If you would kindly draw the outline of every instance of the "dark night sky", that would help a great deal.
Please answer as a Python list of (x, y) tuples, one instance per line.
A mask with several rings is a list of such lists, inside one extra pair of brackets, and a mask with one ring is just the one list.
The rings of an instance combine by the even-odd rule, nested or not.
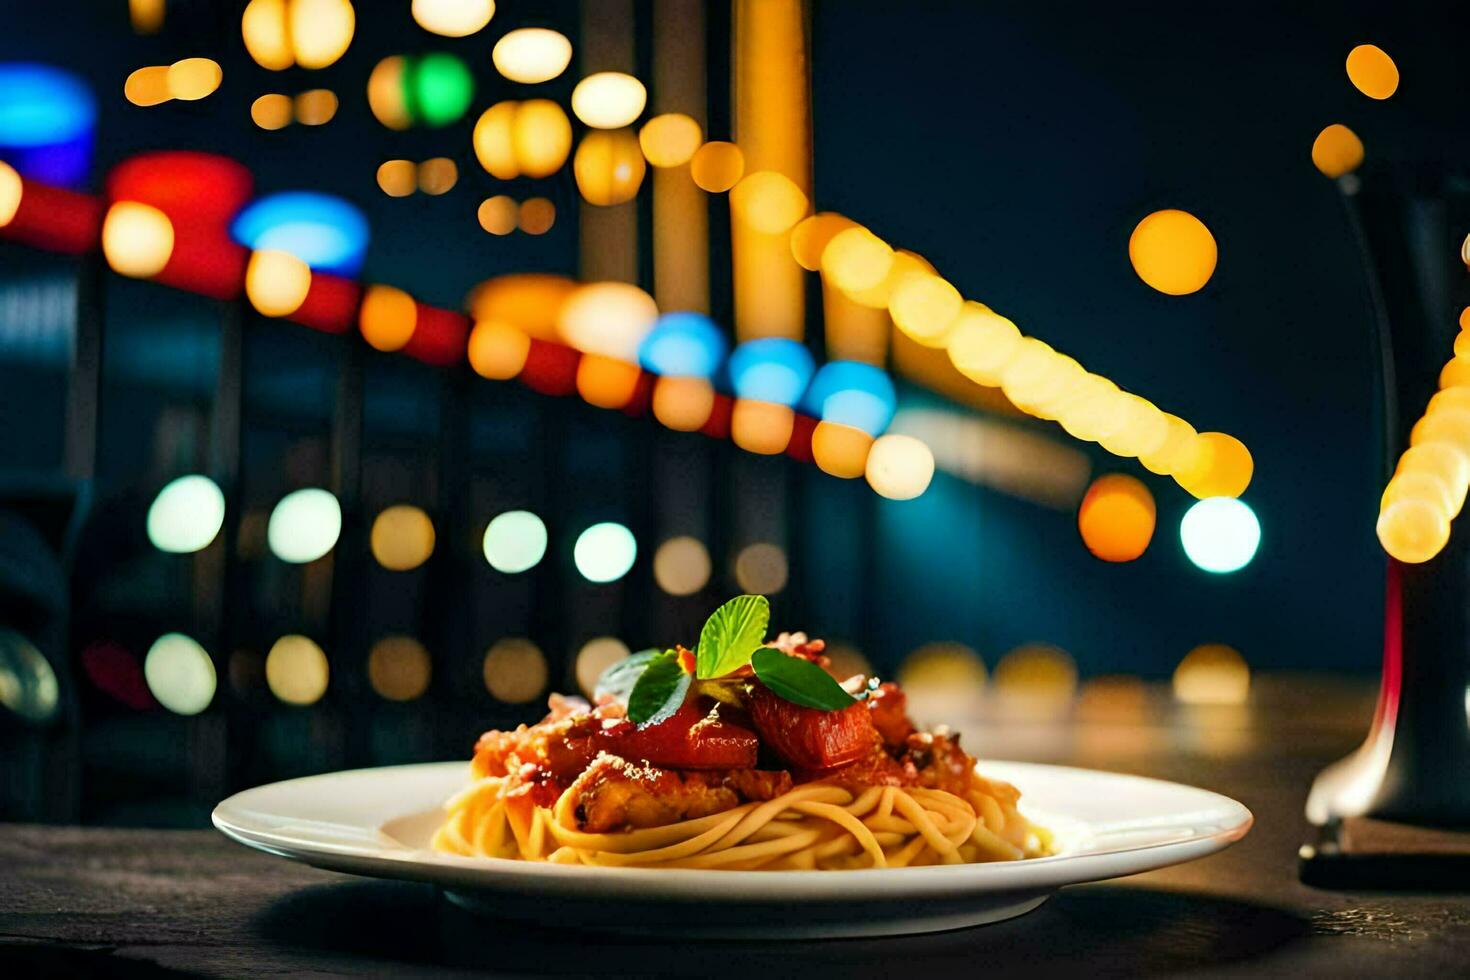
[[(1263, 546), (1254, 564), (1234, 576), (1208, 577), (1185, 562), (1176, 533), (1187, 495), (1132, 463), (1095, 454), (1098, 466), (1144, 476), (1159, 500), (1159, 529), (1150, 552), (1130, 566), (1106, 566), (1083, 553), (1071, 517), (940, 478), (918, 504), (879, 504), (881, 580), (895, 600), (872, 647), (897, 651), (948, 632), (994, 657), (1019, 642), (1047, 639), (1073, 651), (1085, 671), (1164, 672), (1197, 642), (1229, 641), (1254, 663), (1370, 669), (1376, 661), (1383, 559), (1373, 535), (1379, 485), (1368, 295), (1336, 189), (1310, 165), (1311, 140), (1329, 122), (1349, 123), (1369, 147), (1365, 181), (1392, 165), (1466, 157), (1466, 84), (1447, 13), (1370, 4), (1322, 4), (1310, 14), (1278, 4), (893, 3), (816, 0), (813, 34), (817, 206), (854, 215), (890, 241), (923, 253), (962, 290), (1083, 363), (1199, 426), (1236, 433), (1254, 452), (1257, 476), (1246, 497), (1263, 521)], [(362, 93), (367, 70), (380, 56), (437, 44), (411, 26), (406, 3), (358, 3), (361, 31), (346, 59), (311, 80), (343, 94), (342, 114), (328, 127), (263, 134), (248, 123), (248, 105), (259, 93), (308, 87), (300, 74), (283, 81), (246, 61), (233, 15), (213, 24), (200, 3), (183, 5), (190, 30), (142, 40), (128, 34), (123, 2), (54, 1), (0, 14), (0, 59), (41, 58), (79, 70), (94, 83), (101, 102), (102, 165), (149, 147), (195, 147), (239, 156), (255, 170), (260, 189), (326, 188), (363, 204), (376, 232), (365, 274), (455, 307), (469, 285), (494, 274), (529, 269), (572, 272), (576, 263), (569, 173), (554, 185), (562, 218), (549, 236), (490, 239), (474, 224), (474, 206), (495, 183), (473, 164), (465, 124), (435, 133), (389, 134), (371, 121)], [(1139, 218), (1162, 206), (1191, 210), (1211, 228), (1220, 246), (1219, 268), (1204, 291), (1168, 298), (1142, 285), (1127, 263), (1127, 237)], [(226, 66), (222, 91), (195, 107), (131, 108), (120, 96), (129, 69), (207, 52)], [(378, 160), (446, 154), (460, 158), (462, 183), (444, 198), (385, 199), (372, 180)], [(1360, 41), (1376, 42), (1396, 58), (1404, 80), (1393, 100), (1374, 103), (1348, 85), (1342, 60)], [(503, 0), (496, 22), (481, 37), (443, 44), (480, 61), (476, 111), (501, 96), (486, 56), (517, 2)], [(829, 515), (809, 529), (810, 552), (820, 555)]]

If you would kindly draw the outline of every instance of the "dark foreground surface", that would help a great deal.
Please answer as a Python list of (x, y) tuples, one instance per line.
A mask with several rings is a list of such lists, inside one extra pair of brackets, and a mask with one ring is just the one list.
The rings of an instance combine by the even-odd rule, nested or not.
[(100, 976), (378, 973), (405, 977), (481, 973), (529, 974), (956, 977), (984, 975), (1457, 976), (1470, 965), (1470, 882), (1465, 893), (1328, 892), (1302, 886), (1296, 878), (1296, 850), (1307, 834), (1300, 813), (1310, 777), (1324, 764), (1357, 744), (1370, 706), (1360, 690), (1295, 691), (1258, 697), (1251, 708), (1183, 711), (1151, 694), (1148, 704), (1081, 705), (1077, 720), (1056, 727), (972, 724), (970, 744), (993, 756), (1061, 761), (1185, 781), (1234, 796), (1256, 812), (1257, 826), (1246, 840), (1214, 858), (1122, 881), (1066, 889), (1029, 916), (997, 925), (920, 937), (787, 943), (678, 943), (571, 933), (548, 921), (539, 929), (470, 916), (427, 886), (357, 878), (316, 870), (250, 851), (211, 831), (165, 831), (0, 825), (0, 976)]

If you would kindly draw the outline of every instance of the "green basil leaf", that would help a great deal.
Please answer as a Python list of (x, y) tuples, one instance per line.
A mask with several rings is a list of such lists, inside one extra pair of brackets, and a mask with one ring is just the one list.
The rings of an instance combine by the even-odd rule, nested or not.
[(692, 679), (681, 667), (675, 650), (667, 650), (652, 657), (631, 691), (628, 702), (628, 718), (638, 724), (657, 724), (672, 715), (683, 703)]
[(598, 679), (594, 691), (594, 699), (600, 700), (604, 695), (612, 695), (617, 702), (626, 705), (635, 684), (644, 671), (650, 660), (661, 652), (655, 648), (649, 648), (632, 654), (606, 668)]
[(702, 628), (696, 652), (696, 676), (700, 679), (718, 678), (749, 664), (752, 654), (764, 644), (770, 616), (769, 601), (762, 595), (740, 595), (723, 604), (711, 615)]
[(755, 652), (751, 661), (757, 678), (770, 690), (782, 698), (795, 704), (827, 711), (841, 710), (857, 702), (833, 677), (815, 663), (788, 655), (776, 649), (763, 647)]

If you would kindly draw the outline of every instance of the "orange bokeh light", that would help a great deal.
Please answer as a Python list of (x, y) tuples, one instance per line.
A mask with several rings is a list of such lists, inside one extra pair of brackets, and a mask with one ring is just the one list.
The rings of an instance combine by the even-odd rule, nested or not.
[(1107, 474), (1094, 481), (1083, 498), (1078, 514), (1078, 527), (1085, 545), (1094, 556), (1109, 562), (1126, 562), (1142, 556), (1151, 541), (1156, 525), (1156, 505), (1150, 492), (1141, 481), (1123, 474)]

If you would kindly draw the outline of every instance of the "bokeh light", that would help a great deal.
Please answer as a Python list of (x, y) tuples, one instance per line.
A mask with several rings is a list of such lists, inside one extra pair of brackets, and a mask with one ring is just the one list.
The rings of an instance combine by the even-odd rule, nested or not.
[(458, 169), (456, 163), (448, 157), (434, 157), (422, 161), (417, 168), (417, 184), (420, 191), (431, 196), (438, 196), (446, 193), (454, 187), (458, 180)]
[(1380, 48), (1371, 44), (1361, 44), (1354, 47), (1349, 53), (1346, 60), (1346, 70), (1352, 85), (1365, 95), (1376, 100), (1386, 100), (1394, 94), (1399, 84), (1399, 72), (1392, 58)]
[(547, 686), (548, 669), (545, 657), (535, 644), (525, 638), (506, 638), (496, 642), (487, 653), (483, 662), (482, 673), (484, 684), (492, 696), (502, 702), (516, 704), (531, 702), (539, 697)]
[(1155, 211), (1140, 221), (1131, 235), (1128, 247), (1130, 260), (1138, 276), (1152, 288), (1170, 295), (1184, 295), (1198, 291), (1209, 281), (1216, 267), (1218, 255), (1215, 239), (1203, 222), (1189, 212), (1173, 209)]
[(168, 263), (174, 248), (174, 228), (168, 217), (159, 209), (139, 202), (119, 201), (110, 207), (104, 220), (102, 231), (102, 248), (108, 263), (115, 272), (134, 278), (149, 278), (159, 273)]
[(579, 650), (575, 659), (575, 674), (578, 685), (584, 695), (590, 699), (594, 696), (597, 681), (607, 668), (629, 656), (630, 652), (629, 647), (619, 639), (609, 636), (591, 638)]
[(655, 167), (667, 168), (678, 167), (689, 162), (702, 144), (703, 134), (699, 123), (691, 117), (682, 113), (666, 113), (650, 118), (639, 130), (639, 143), (647, 161)]
[(530, 338), (522, 331), (507, 324), (491, 320), (482, 320), (475, 323), (470, 335), (467, 354), (472, 369), (481, 376), (495, 380), (506, 380), (516, 377), (524, 367), (530, 350)]
[(405, 702), (417, 699), (427, 690), (432, 676), (431, 657), (422, 643), (410, 636), (394, 635), (384, 637), (375, 642), (370, 650), (367, 667), (370, 684), (381, 697), (395, 702)]
[(882, 496), (895, 500), (906, 500), (918, 497), (927, 489), (933, 477), (935, 465), (934, 458), (928, 446), (916, 437), (899, 434), (888, 434), (877, 439), (870, 448), (865, 467), (865, 475), (871, 487)]
[(411, 295), (397, 288), (380, 284), (375, 284), (368, 287), (364, 293), (359, 314), (359, 328), (366, 342), (379, 351), (390, 352), (401, 350), (410, 340), (417, 326), (417, 306)]
[(570, 41), (561, 33), (552, 29), (531, 27), (512, 30), (498, 40), (492, 51), (492, 62), (504, 78), (525, 84), (535, 84), (551, 80), (561, 75), (569, 65), (573, 53)]
[(809, 413), (823, 420), (863, 430), (875, 436), (880, 434), (889, 426), (896, 408), (896, 393), (890, 375), (880, 367), (856, 361), (829, 361), (817, 371), (806, 392), (803, 402)]
[(27, 721), (38, 724), (46, 722), (56, 715), (60, 700), (60, 688), (55, 672), (44, 656), (22, 634), (0, 627), (0, 706)]
[(1225, 433), (1207, 432), (1197, 434), (1192, 449), (1193, 457), (1183, 468), (1175, 473), (1175, 480), (1187, 491), (1197, 498), (1215, 497), (1237, 497), (1244, 493), (1253, 476), (1253, 460), (1247, 448), (1237, 439)]
[(573, 135), (570, 122), (559, 104), (547, 99), (534, 99), (523, 102), (507, 100), (491, 106), (478, 119), (472, 135), (472, 142), (478, 161), (487, 172), (501, 180), (510, 180), (520, 176), (539, 178), (550, 176), (563, 166), (571, 149)]
[(1376, 532), (1381, 545), (1388, 554), (1399, 561), (1412, 564), (1422, 563), (1436, 556), (1448, 543), (1451, 522), (1445, 512), (1428, 499), (1416, 497), (1395, 501), (1382, 510), (1376, 525)]
[(1201, 500), (1192, 505), (1181, 520), (1180, 537), (1186, 556), (1200, 569), (1215, 573), (1230, 573), (1245, 567), (1254, 557), (1259, 546), (1261, 535), (1260, 524), (1252, 509), (1242, 501), (1228, 497), (1214, 497)]
[(274, 249), (264, 249), (252, 253), (246, 269), (245, 288), (247, 297), (256, 310), (265, 316), (276, 317), (287, 317), (300, 309), (308, 294), (311, 282), (311, 271), (306, 263), (288, 252)]
[(444, 52), (436, 52), (406, 60), (403, 78), (406, 105), (409, 116), (431, 127), (444, 127), (461, 119), (473, 101), (475, 87), (473, 74), (460, 58)]
[(987, 679), (986, 667), (981, 657), (971, 648), (961, 643), (948, 641), (938, 641), (922, 645), (908, 655), (898, 670), (897, 679), (907, 696), (910, 714), (919, 720), (948, 718), (955, 719), (971, 716), (982, 708), (982, 695)]
[(585, 401), (595, 406), (607, 409), (622, 409), (632, 400), (642, 373), (639, 367), (621, 359), (597, 354), (585, 354), (577, 363), (576, 388)]
[(795, 414), (793, 409), (783, 404), (741, 397), (734, 404), (731, 416), (730, 437), (736, 445), (747, 452), (763, 455), (774, 455), (784, 452), (789, 445), (794, 432)]
[(821, 256), (821, 269), (825, 278), (842, 291), (852, 293), (880, 286), (892, 270), (895, 253), (890, 246), (865, 228), (858, 226), (839, 231), (829, 241)]
[(74, 188), (87, 180), (91, 165), (97, 104), (87, 83), (75, 74), (49, 65), (31, 62), (0, 63), (0, 150), (17, 172), (32, 179)]
[(385, 161), (379, 166), (376, 176), (379, 187), (388, 196), (398, 198), (412, 195), (417, 188), (417, 168), (413, 162), (405, 159), (393, 159)]
[(1017, 647), (1002, 657), (996, 667), (993, 679), (994, 688), (1004, 707), (1012, 709), (1018, 714), (1039, 719), (1057, 718), (1070, 708), (1077, 689), (1077, 669), (1071, 656), (1059, 647), (1043, 643), (1031, 643)]
[(263, 130), (272, 131), (284, 128), (292, 122), (294, 109), (291, 98), (281, 93), (269, 93), (259, 97), (252, 103), (250, 112), (252, 121)]
[(515, 201), (507, 195), (496, 195), (484, 200), (477, 210), (477, 219), (481, 227), (488, 233), (499, 236), (509, 235), (516, 229), (519, 217), (519, 208)]
[(691, 159), (691, 175), (696, 185), (707, 192), (720, 193), (728, 191), (739, 182), (743, 175), (745, 166), (743, 154), (737, 144), (721, 141), (712, 141), (700, 146)]
[(265, 670), (267, 684), (272, 693), (283, 703), (298, 706), (308, 706), (320, 700), (327, 690), (330, 674), (327, 658), (320, 646), (308, 637), (298, 634), (289, 634), (279, 638), (271, 647), (266, 657)]
[(124, 96), (131, 104), (141, 107), (149, 107), (162, 104), (173, 98), (169, 85), (169, 66), (145, 66), (130, 73), (124, 82)]
[(936, 275), (924, 274), (909, 277), (897, 286), (890, 295), (888, 308), (896, 326), (911, 338), (927, 347), (943, 347), (949, 333), (961, 313), (964, 301), (956, 288), (946, 280)]
[(833, 237), (840, 232), (858, 226), (852, 220), (834, 212), (819, 212), (802, 220), (791, 230), (790, 245), (793, 256), (806, 271), (820, 271), (823, 252)]
[(601, 522), (588, 527), (576, 539), (573, 554), (574, 562), (579, 573), (591, 583), (610, 583), (622, 578), (632, 569), (637, 553), (636, 539), (628, 528), (616, 522)]
[(543, 197), (533, 197), (523, 201), (519, 209), (519, 227), (525, 233), (532, 236), (544, 234), (554, 226), (556, 215), (556, 208), (552, 201)]
[(558, 322), (559, 333), (566, 343), (584, 352), (599, 354), (637, 364), (640, 346), (653, 327), (659, 316), (656, 302), (647, 292), (629, 283), (609, 281), (583, 284), (572, 293), (561, 307)]
[(413, 119), (409, 114), (404, 82), (407, 71), (407, 59), (401, 56), (390, 56), (379, 61), (369, 76), (367, 87), (367, 96), (371, 112), (382, 125), (392, 130), (406, 130), (412, 125)]
[(600, 206), (611, 206), (627, 202), (636, 196), (646, 173), (646, 164), (636, 138), (630, 130), (589, 131), (578, 146), (573, 162), (573, 170), (579, 192), (588, 203)]
[(660, 377), (655, 382), (652, 403), (655, 418), (666, 427), (676, 431), (692, 432), (700, 429), (707, 423), (714, 409), (716, 393), (712, 384), (705, 379), (696, 377)]
[(23, 183), (17, 171), (7, 163), (0, 161), (0, 227), (4, 227), (12, 221), (20, 205), (24, 189)]
[(788, 177), (775, 171), (757, 171), (744, 176), (730, 191), (731, 212), (736, 219), (764, 234), (775, 235), (787, 232), (806, 215), (809, 204), (806, 194)]
[(950, 327), (946, 340), (946, 348), (950, 359), (955, 368), (976, 383), (991, 387), (999, 387), (1005, 369), (1013, 357), (1019, 352), (1022, 335), (1013, 322), (977, 302), (966, 302)]
[(1125, 562), (1134, 560), (1143, 554), (1152, 539), (1156, 521), (1156, 506), (1152, 495), (1141, 481), (1123, 474), (1107, 474), (1094, 481), (1084, 496), (1078, 511), (1078, 528), (1084, 543), (1090, 552), (1099, 559), (1110, 562)]
[(864, 475), (868, 456), (875, 438), (865, 430), (830, 421), (823, 420), (815, 427), (812, 437), (812, 449), (813, 459), (817, 466), (827, 474), (844, 479), (853, 479)]
[(688, 535), (674, 537), (665, 541), (656, 549), (653, 560), (654, 579), (662, 590), (671, 595), (686, 596), (697, 593), (708, 584), (712, 570), (712, 562), (706, 546), (697, 538)]
[(1250, 684), (1250, 672), (1247, 663), (1238, 651), (1228, 645), (1213, 643), (1196, 646), (1178, 664), (1173, 674), (1172, 685), (1175, 698), (1182, 703), (1195, 705), (1208, 704), (1236, 705), (1245, 703), (1248, 697)]
[(283, 561), (299, 564), (315, 561), (328, 553), (336, 544), (341, 531), (341, 508), (335, 496), (326, 490), (318, 488), (304, 488), (285, 495), (272, 510), (267, 528), (267, 540), (270, 551)]
[(500, 514), (490, 521), (483, 536), (483, 553), (491, 567), (505, 574), (514, 574), (526, 571), (538, 565), (546, 553), (548, 540), (547, 529), (540, 517), (530, 511), (516, 510)]
[(738, 346), (729, 359), (729, 374), (736, 394), (743, 399), (752, 399), (788, 406), (797, 405), (814, 373), (814, 364), (811, 354), (803, 344), (787, 338), (768, 337), (748, 341)]
[(661, 315), (640, 344), (638, 355), (639, 362), (648, 370), (665, 377), (710, 378), (718, 370), (726, 355), (727, 343), (724, 333), (708, 316), (696, 312), (680, 311)]
[(630, 125), (641, 115), (646, 104), (647, 94), (643, 83), (633, 76), (621, 72), (605, 71), (586, 76), (572, 89), (571, 104), (574, 114), (585, 124), (595, 129), (615, 130)]
[(203, 99), (214, 92), (222, 81), (223, 72), (219, 64), (211, 59), (199, 57), (191, 57), (176, 62), (169, 66), (166, 73), (166, 82), (170, 97), (183, 101), (195, 101)]
[[(156, 700), (149, 691), (140, 661), (127, 649), (120, 644), (109, 640), (99, 640), (88, 644), (81, 652), (80, 660), (83, 672), (98, 689), (123, 704), (136, 710), (146, 710), (156, 705)], [(7, 672), (3, 664), (7, 639), (19, 639), (17, 635), (0, 630), (0, 678)], [(5, 696), (0, 693), (0, 702), (4, 702)]]
[(319, 88), (304, 91), (298, 94), (294, 101), (294, 114), (297, 121), (306, 126), (319, 126), (330, 122), (335, 116), (339, 107), (339, 100), (336, 94), (329, 89)]
[(785, 551), (775, 543), (759, 542), (743, 548), (737, 556), (734, 565), (734, 572), (737, 583), (744, 593), (770, 595), (780, 592), (787, 584), (789, 573), (788, 561)]
[(415, 22), (426, 31), (446, 37), (456, 38), (469, 36), (483, 29), (491, 21), (496, 9), (495, 0), (412, 0), (411, 13)]
[(280, 250), (295, 256), (313, 269), (352, 277), (360, 270), (370, 238), (370, 230), (366, 217), (357, 206), (338, 196), (309, 191), (288, 191), (261, 197), (242, 210), (231, 224), (231, 236), (241, 244), (256, 250)]
[(200, 551), (213, 542), (223, 524), (225, 513), (225, 501), (223, 493), (214, 481), (203, 475), (193, 474), (177, 478), (165, 485), (149, 507), (146, 522), (147, 534), (151, 543), (161, 551), (180, 554)]
[(335, 63), (349, 48), (355, 29), (355, 12), (349, 0), (251, 0), (242, 14), (242, 36), (248, 52), (257, 63), (270, 70), (283, 70), (297, 64), (306, 69), (320, 69)]
[(395, 505), (384, 509), (374, 520), (370, 534), (370, 545), (373, 556), (384, 568), (395, 571), (404, 571), (416, 568), (428, 560), (434, 549), (436, 537), (433, 522), (422, 509), (411, 505)]
[(1340, 177), (1357, 169), (1364, 160), (1365, 150), (1362, 141), (1354, 131), (1342, 124), (1333, 124), (1324, 128), (1315, 139), (1311, 151), (1312, 161), (1319, 171), (1331, 178)]
[(151, 646), (144, 659), (144, 678), (153, 697), (168, 710), (181, 715), (195, 715), (205, 710), (213, 700), (217, 685), (216, 671), (210, 656), (199, 643), (182, 633), (172, 632), (159, 637)]

